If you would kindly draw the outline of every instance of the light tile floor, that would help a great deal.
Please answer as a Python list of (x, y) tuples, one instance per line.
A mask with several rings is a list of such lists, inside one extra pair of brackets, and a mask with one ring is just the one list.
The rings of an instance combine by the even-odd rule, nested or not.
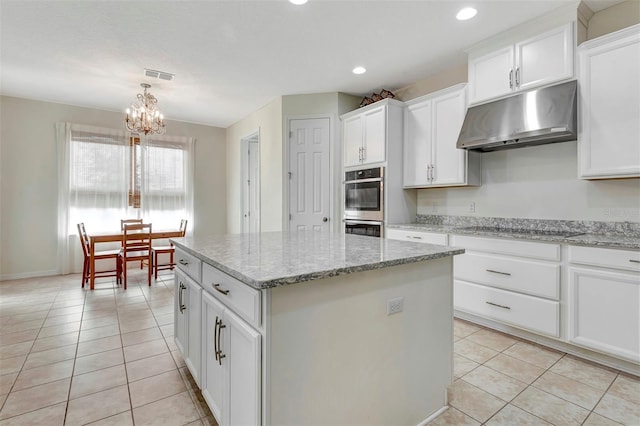
[(0, 425), (159, 425), (216, 425), (215, 421), (173, 341), (173, 274), (169, 271), (147, 286), (146, 271), (130, 273), (126, 291), (109, 279), (99, 279), (94, 291), (81, 288), (79, 274), (0, 282)]
[[(79, 274), (0, 282), (0, 425), (157, 425), (210, 425), (216, 423), (188, 371), (173, 341), (173, 274), (167, 273), (147, 287), (145, 273), (136, 272), (130, 275), (126, 292), (108, 279), (100, 280), (93, 292), (81, 288)], [(435, 425), (619, 425), (640, 426), (640, 379), (635, 377), (463, 321), (455, 320), (454, 382), (449, 391), (450, 408), (430, 424)]]
[(503, 425), (507, 426), (524, 425), (621, 425), (640, 426), (640, 378), (599, 365), (486, 328), (456, 318), (454, 325), (454, 382), (449, 389), (448, 395), (450, 408), (429, 425)]

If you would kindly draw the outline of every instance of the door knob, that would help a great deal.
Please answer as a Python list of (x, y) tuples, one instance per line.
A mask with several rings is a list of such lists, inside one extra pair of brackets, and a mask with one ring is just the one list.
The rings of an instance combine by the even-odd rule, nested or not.
[(328, 222), (330, 220), (326, 217), (323, 217), (322, 221), (324, 222)]

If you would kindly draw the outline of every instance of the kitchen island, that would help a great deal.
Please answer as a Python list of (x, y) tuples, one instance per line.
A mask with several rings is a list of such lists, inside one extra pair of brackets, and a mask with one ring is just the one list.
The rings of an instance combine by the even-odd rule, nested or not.
[(175, 239), (177, 263), (175, 329), (176, 343), (219, 424), (315, 424), (401, 424), (414, 425), (425, 421), (446, 406), (446, 389), (452, 379), (453, 314), (452, 299), (452, 255), (463, 253), (463, 249), (343, 234), (297, 233), (275, 232)]

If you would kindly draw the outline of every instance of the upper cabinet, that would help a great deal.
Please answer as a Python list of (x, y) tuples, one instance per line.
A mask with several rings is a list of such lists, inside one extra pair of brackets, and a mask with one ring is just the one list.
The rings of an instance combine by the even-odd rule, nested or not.
[(469, 92), (469, 103), (474, 104), (503, 96), (516, 91), (525, 90), (574, 77), (574, 43), (573, 24), (569, 23), (563, 26), (528, 39), (479, 56), (470, 55), (468, 64)]
[(579, 166), (579, 177), (586, 179), (598, 179), (640, 177), (640, 25), (636, 25), (590, 41), (581, 45), (578, 51), (579, 61), (579, 73), (580, 107), (578, 140)]
[(415, 99), (406, 103), (404, 125), (404, 188), (480, 185), (480, 154), (456, 148), (456, 144), (466, 111), (466, 84), (461, 84), (438, 92)]
[(389, 134), (392, 130), (401, 126), (389, 121), (401, 121), (401, 114), (393, 114), (392, 109), (401, 111), (402, 103), (391, 99), (387, 99), (341, 116), (342, 122), (344, 153), (344, 167), (381, 163), (387, 160), (386, 154), (388, 139), (394, 136)]

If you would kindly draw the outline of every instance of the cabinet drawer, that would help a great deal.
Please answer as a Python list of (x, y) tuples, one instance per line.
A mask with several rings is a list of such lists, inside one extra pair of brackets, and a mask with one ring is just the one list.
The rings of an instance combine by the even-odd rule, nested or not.
[(260, 300), (260, 292), (254, 289), (225, 273), (205, 263), (203, 266), (203, 276), (202, 283), (203, 287), (206, 291), (214, 296), (233, 311), (254, 326), (259, 326), (261, 318)]
[(496, 238), (487, 238), (471, 236), (453, 235), (451, 238), (451, 245), (473, 251), (480, 251), (492, 253), (526, 257), (537, 259), (559, 261), (561, 252), (559, 244), (551, 243), (543, 243)]
[(201, 267), (202, 263), (200, 259), (176, 247), (175, 250), (175, 259), (177, 267), (179, 268), (196, 281), (199, 282), (201, 279)]
[(411, 241), (431, 244), (448, 245), (448, 235), (444, 234), (428, 232), (393, 229), (387, 229), (386, 234), (387, 238), (391, 239)]
[(573, 263), (612, 268), (634, 271), (640, 271), (640, 251), (635, 251), (599, 248), (593, 247), (573, 246), (569, 246), (569, 262)]
[(454, 305), (456, 309), (503, 322), (526, 329), (555, 337), (559, 337), (559, 302), (556, 302), (475, 284), (454, 280)]
[(487, 255), (472, 253), (466, 253), (454, 257), (454, 277), (461, 280), (470, 281), (533, 295), (557, 300), (559, 297), (560, 265)]

